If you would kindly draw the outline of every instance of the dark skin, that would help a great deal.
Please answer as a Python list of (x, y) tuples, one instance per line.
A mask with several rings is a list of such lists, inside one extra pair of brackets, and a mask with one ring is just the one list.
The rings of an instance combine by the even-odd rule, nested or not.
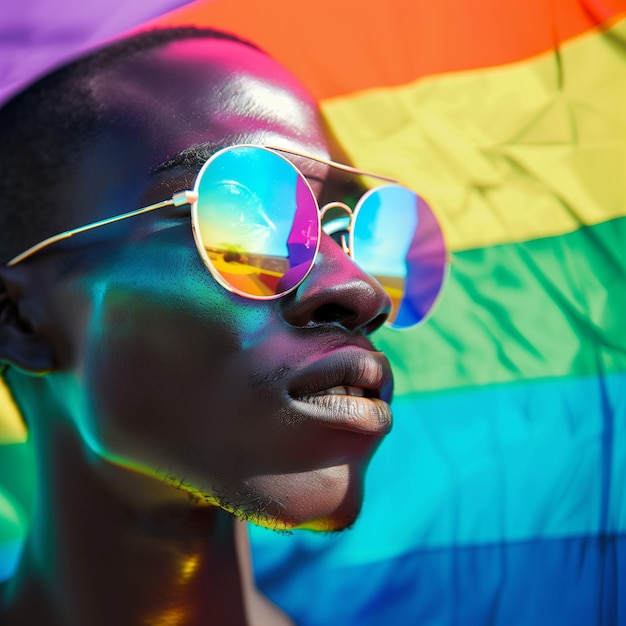
[[(0, 359), (12, 366), (6, 375), (29, 426), (38, 461), (38, 482), (31, 529), (16, 577), (5, 591), (2, 624), (75, 626), (288, 623), (285, 617), (259, 597), (252, 585), (244, 526), (231, 515), (277, 529), (306, 528), (334, 531), (349, 526), (359, 513), (366, 464), (390, 426), (391, 377), (386, 359), (374, 350), (368, 335), (385, 321), (390, 301), (375, 280), (361, 271), (331, 238), (324, 236), (314, 269), (294, 293), (270, 302), (254, 301), (229, 293), (210, 276), (195, 249), (187, 210), (167, 209), (84, 234), (0, 273), (13, 313), (0, 329)], [(327, 158), (332, 154), (313, 100), (289, 74), (261, 53), (235, 42), (187, 39), (147, 51), (93, 79), (105, 112), (86, 153), (76, 155), (76, 169), (59, 199), (69, 228), (157, 202), (191, 186), (199, 166), (195, 154), (238, 143), (280, 145)], [(319, 196), (341, 198), (341, 187), (330, 183), (328, 166), (293, 157)], [(335, 394), (311, 403), (304, 396), (343, 386), (365, 389), (370, 399)], [(194, 158), (173, 158), (182, 152)]]

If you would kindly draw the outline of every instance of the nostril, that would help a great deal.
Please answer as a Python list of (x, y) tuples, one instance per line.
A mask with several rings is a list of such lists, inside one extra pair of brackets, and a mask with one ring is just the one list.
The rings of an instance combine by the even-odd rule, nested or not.
[(387, 320), (389, 316), (389, 311), (387, 311), (378, 315), (367, 324), (365, 328), (365, 334), (370, 334), (383, 326)]
[(333, 323), (341, 325), (345, 327), (351, 327), (359, 322), (357, 320), (358, 315), (355, 311), (336, 303), (327, 303), (316, 308), (311, 315), (310, 325), (327, 324)]

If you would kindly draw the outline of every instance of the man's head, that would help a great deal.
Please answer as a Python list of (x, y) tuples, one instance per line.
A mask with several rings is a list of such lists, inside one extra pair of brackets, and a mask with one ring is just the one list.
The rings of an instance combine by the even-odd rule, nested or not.
[[(154, 482), (154, 503), (163, 497), (163, 482), (191, 496), (199, 503), (217, 504), (241, 516), (279, 527), (341, 528), (350, 523), (359, 509), (364, 468), (389, 424), (388, 406), (376, 398), (389, 399), (391, 382), (387, 362), (374, 351), (366, 335), (383, 323), (390, 302), (378, 283), (361, 271), (330, 238), (323, 236), (315, 268), (295, 291), (271, 302), (248, 300), (224, 290), (207, 272), (195, 249), (188, 213), (166, 209), (105, 227), (55, 246), (17, 266), (0, 270), (0, 359), (12, 365), (7, 377), (41, 454), (60, 437), (109, 477), (112, 466)], [(328, 158), (330, 149), (313, 100), (293, 77), (259, 50), (240, 41), (188, 31), (148, 36), (103, 52), (43, 81), (8, 106), (0, 120), (1, 165), (12, 185), (0, 192), (3, 261), (49, 235), (165, 199), (191, 186), (203, 160), (218, 149), (232, 144), (273, 144)], [(318, 197), (342, 193), (328, 181), (329, 167), (315, 161), (295, 158)]]

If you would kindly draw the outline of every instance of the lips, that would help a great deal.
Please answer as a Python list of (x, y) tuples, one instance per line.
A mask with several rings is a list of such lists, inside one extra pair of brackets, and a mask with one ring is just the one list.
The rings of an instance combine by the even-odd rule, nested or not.
[(387, 359), (380, 353), (354, 348), (343, 348), (306, 366), (300, 370), (288, 389), (293, 409), (303, 418), (319, 422), (328, 427), (372, 435), (383, 435), (388, 433), (391, 427), (392, 417), (389, 405), (392, 388), (392, 373)]

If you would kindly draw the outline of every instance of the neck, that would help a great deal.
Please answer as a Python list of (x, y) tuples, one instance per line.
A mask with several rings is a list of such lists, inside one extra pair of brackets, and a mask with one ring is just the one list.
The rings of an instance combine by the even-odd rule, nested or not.
[[(64, 626), (98, 626), (148, 624), (156, 626), (237, 625), (246, 624), (244, 590), (251, 587), (242, 577), (241, 559), (237, 553), (234, 522), (225, 512), (213, 507), (198, 507), (176, 496), (166, 504), (153, 504), (151, 500), (132, 503), (112, 490), (109, 478), (103, 478), (102, 468), (88, 461), (75, 437), (66, 431), (48, 439), (45, 452), (38, 449), (38, 491), (31, 530), (17, 575), (7, 590), (8, 624)], [(134, 476), (125, 482), (132, 489), (150, 479)]]

